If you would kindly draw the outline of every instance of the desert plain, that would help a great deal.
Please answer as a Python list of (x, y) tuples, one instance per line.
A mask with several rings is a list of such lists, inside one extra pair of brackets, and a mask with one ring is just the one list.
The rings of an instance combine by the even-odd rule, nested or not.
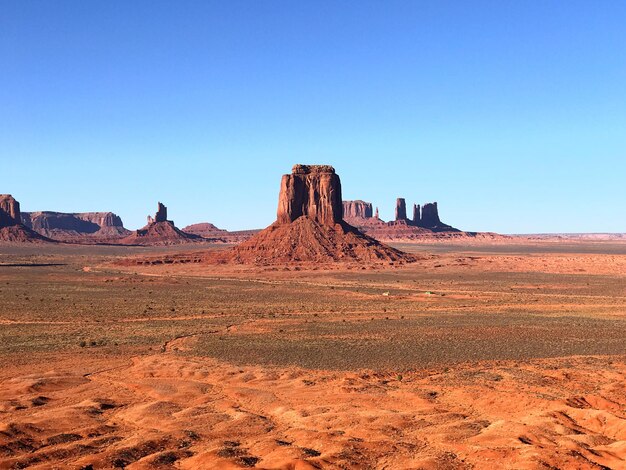
[[(622, 241), (514, 241), (491, 244), (406, 244), (398, 247), (416, 254), (416, 263), (380, 263), (286, 264), (277, 266), (181, 264), (134, 264), (123, 261), (190, 252), (190, 247), (136, 247), (49, 245), (7, 245), (0, 248), (0, 468), (96, 468), (435, 469), (617, 469), (626, 467), (626, 244)], [(224, 250), (225, 246), (206, 246), (201, 249)]]

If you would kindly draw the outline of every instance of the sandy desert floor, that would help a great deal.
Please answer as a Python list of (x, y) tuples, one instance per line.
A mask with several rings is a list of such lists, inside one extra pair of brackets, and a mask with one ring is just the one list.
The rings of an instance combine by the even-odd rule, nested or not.
[(121, 258), (178, 252), (184, 248), (82, 247), (0, 247), (0, 468), (138, 468), (415, 469), (626, 469), (626, 242), (584, 242), (551, 244), (401, 246), (420, 255), (416, 264), (384, 266), (283, 266), (273, 267), (184, 265), (122, 266), (114, 263)]

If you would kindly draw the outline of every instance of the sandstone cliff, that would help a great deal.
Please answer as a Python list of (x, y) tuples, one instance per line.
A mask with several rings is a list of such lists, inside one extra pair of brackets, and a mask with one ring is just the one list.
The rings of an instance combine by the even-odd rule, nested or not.
[[(379, 219), (377, 209), (375, 217), (370, 218), (358, 217), (345, 218), (347, 222), (369, 235), (379, 240), (386, 241), (402, 241), (419, 240), (430, 237), (436, 238), (449, 237), (453, 234), (457, 234), (475, 237), (476, 234), (461, 231), (449, 225), (442, 223), (439, 217), (437, 202), (420, 205), (413, 203), (413, 210), (412, 219), (407, 218), (406, 202), (405, 198), (398, 198), (395, 207), (395, 221), (385, 222)], [(348, 214), (351, 209), (351, 201), (344, 201), (344, 207)]]
[(295, 165), (291, 174), (282, 176), (276, 222), (247, 241), (237, 246), (226, 256), (229, 261), (240, 263), (251, 263), (265, 265), (294, 262), (320, 262), (353, 261), (365, 262), (414, 261), (415, 257), (382, 244), (366, 235), (342, 220), (343, 208), (341, 197), (341, 183), (339, 177), (331, 166), (323, 165)]
[(354, 219), (359, 218), (363, 218), (365, 219), (373, 217), (373, 207), (372, 203), (359, 200), (352, 201), (343, 201), (343, 216), (344, 220)]
[(311, 219), (325, 225), (340, 223), (343, 217), (343, 210), (340, 181), (332, 166), (324, 165), (294, 165), (292, 173), (283, 176), (281, 182), (277, 218), (277, 223), (290, 223), (302, 216), (306, 216)]
[(419, 226), (421, 223), (421, 210), (420, 205), (414, 204), (413, 209), (413, 217), (412, 221), (413, 225)]
[(120, 244), (133, 245), (159, 246), (162, 245), (172, 245), (205, 241), (201, 236), (184, 232), (176, 227), (173, 221), (167, 220), (167, 208), (159, 201), (156, 213), (154, 217), (148, 216), (148, 224), (141, 229), (135, 231), (119, 241)]
[(21, 219), (21, 214), (19, 202), (14, 199), (11, 195), (4, 194), (0, 196), (0, 242), (21, 243), (32, 243), (51, 242), (53, 241), (39, 234), (22, 224)]
[(441, 225), (441, 223), (438, 212), (437, 202), (430, 203), (424, 204), (423, 208), (422, 208), (420, 224), (421, 226), (429, 228), (433, 228)]
[(40, 234), (56, 240), (77, 243), (111, 243), (124, 236), (128, 235), (130, 231), (124, 228), (121, 218), (112, 212), (101, 212), (67, 213), (48, 211), (39, 211), (37, 212), (21, 212), (21, 219), (23, 224)]
[(209, 239), (214, 242), (232, 243), (233, 244), (240, 243), (247, 240), (260, 231), (258, 230), (228, 231), (217, 227), (211, 223), (197, 223), (185, 227), (181, 230), (187, 233), (197, 235)]
[(398, 198), (396, 202), (395, 215), (395, 220), (398, 221), (406, 221), (407, 219), (406, 206), (406, 202), (404, 198)]
[(167, 207), (160, 202), (158, 202), (157, 211), (154, 217), (153, 217), (149, 215), (147, 217), (147, 221), (148, 225), (157, 222), (166, 222), (167, 220)]
[(19, 202), (14, 199), (10, 194), (2, 194), (0, 197), (0, 227), (4, 227), (16, 225), (21, 223), (20, 211), (20, 207)]

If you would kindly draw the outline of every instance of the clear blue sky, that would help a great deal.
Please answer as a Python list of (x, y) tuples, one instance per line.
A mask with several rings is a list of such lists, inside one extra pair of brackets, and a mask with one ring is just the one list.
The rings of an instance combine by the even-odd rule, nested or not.
[(170, 218), (180, 226), (207, 220), (227, 229), (263, 227), (275, 220), (279, 179), (295, 163), (333, 164), (342, 178), (345, 199), (365, 199), (380, 207), (382, 218), (392, 218), (395, 198), (404, 195), (408, 203), (438, 200), (443, 221), (464, 229), (506, 232), (626, 232), (626, 1), (506, 1), (202, 1), (61, 1), (0, 0), (0, 193), (12, 193), (26, 210), (115, 211), (130, 229), (142, 226), (159, 199), (168, 206)]

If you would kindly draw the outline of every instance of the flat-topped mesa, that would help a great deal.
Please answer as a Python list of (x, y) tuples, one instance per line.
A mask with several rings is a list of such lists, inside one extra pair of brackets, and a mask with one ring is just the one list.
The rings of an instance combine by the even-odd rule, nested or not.
[(112, 212), (88, 212), (84, 213), (74, 213), (73, 215), (77, 218), (81, 220), (93, 223), (101, 227), (123, 227), (123, 223), (121, 217), (116, 214)]
[(157, 211), (154, 217), (148, 216), (147, 221), (148, 219), (148, 224), (150, 224), (158, 222), (163, 222), (167, 221), (167, 207), (165, 206), (160, 202), (158, 202), (158, 206)]
[(396, 203), (395, 216), (395, 220), (398, 221), (406, 221), (407, 219), (406, 208), (406, 202), (404, 198), (398, 198)]
[(341, 222), (343, 218), (343, 208), (341, 192), (341, 182), (333, 167), (328, 165), (294, 165), (291, 174), (283, 175), (281, 182), (277, 218), (278, 224), (288, 224), (303, 216), (307, 217), (323, 225), (333, 225)]
[(0, 227), (5, 227), (10, 226), (17, 225), (21, 223), (20, 207), (19, 202), (14, 199), (10, 194), (2, 194), (0, 197)]
[(358, 218), (373, 218), (373, 207), (372, 203), (359, 200), (355, 200), (353, 201), (343, 201), (343, 215), (346, 220)]
[(437, 202), (423, 204), (421, 212), (421, 220), (420, 225), (427, 228), (434, 227), (441, 225), (441, 223), (438, 212)]

